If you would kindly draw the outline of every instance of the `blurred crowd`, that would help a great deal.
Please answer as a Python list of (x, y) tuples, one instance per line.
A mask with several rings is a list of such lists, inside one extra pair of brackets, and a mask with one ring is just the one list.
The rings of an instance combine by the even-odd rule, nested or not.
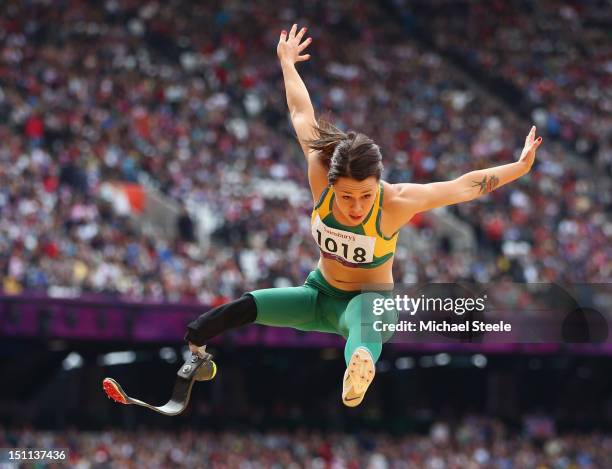
[[(310, 237), (309, 214), (313, 204), (310, 198), (264, 195), (261, 180), (269, 180), (268, 186), (307, 188), (305, 163), (288, 120), (282, 79), (275, 52), (279, 32), (297, 21), (310, 28), (312, 61), (299, 65), (316, 109), (341, 128), (363, 131), (382, 146), (386, 181), (424, 183), (451, 179), (471, 170), (508, 163), (517, 159), (532, 122), (521, 121), (500, 103), (474, 87), (443, 58), (411, 39), (389, 12), (376, 3), (314, 2), (298, 7), (292, 2), (224, 2), (150, 1), (56, 2), (11, 0), (0, 6), (0, 283), (4, 292), (42, 291), (55, 294), (104, 293), (147, 299), (222, 301), (250, 289), (301, 284), (314, 267), (318, 254)], [(548, 68), (535, 77), (522, 73), (519, 59), (540, 66), (547, 56), (523, 55), (490, 44), (504, 43), (503, 25), (510, 15), (492, 15), (487, 21), (500, 21), (499, 41), (451, 41), (517, 69), (516, 81), (547, 110), (543, 144), (531, 175), (477, 200), (447, 209), (473, 228), (479, 245), (475, 253), (450, 250), (448, 238), (434, 241), (428, 216), (415, 217), (412, 236), (428, 241), (429, 248), (417, 252), (400, 246), (394, 264), (396, 282), (512, 279), (531, 282), (608, 281), (612, 271), (610, 195), (598, 188), (596, 175), (609, 171), (611, 154), (604, 74), (596, 66), (581, 68), (575, 79), (586, 82), (587, 104), (575, 82), (561, 81)], [(208, 206), (220, 223), (209, 244), (199, 245), (185, 229), (174, 241), (141, 232), (130, 214), (117, 213), (99, 190), (105, 180), (139, 181), (143, 173), (164, 193), (188, 208)], [(587, 166), (572, 164), (561, 142), (579, 134), (597, 144), (597, 156), (587, 160)], [(545, 31), (536, 27), (543, 18), (520, 17), (534, 42), (546, 40)], [(566, 41), (589, 41), (597, 35), (572, 33)], [(534, 81), (558, 83), (545, 93)], [(569, 63), (550, 62), (572, 76)], [(547, 2), (559, 6), (559, 17), (566, 18), (564, 2)], [(579, 24), (581, 10), (570, 8), (576, 18)], [(553, 115), (559, 122), (557, 131), (550, 123)]]
[(12, 430), (0, 428), (0, 446), (11, 448), (66, 448), (69, 455), (68, 464), (48, 467), (69, 467), (77, 469), (135, 468), (162, 469), (168, 468), (289, 469), (307, 468), (316, 469), (485, 469), (600, 469), (612, 467), (612, 437), (600, 433), (559, 435), (526, 428), (519, 432), (512, 432), (501, 421), (480, 417), (469, 417), (455, 425), (439, 422), (432, 425), (428, 435), (413, 434), (393, 435), (378, 433), (351, 434), (338, 432), (326, 433), (301, 429), (294, 431), (222, 431), (218, 432), (187, 430), (172, 432), (144, 428), (136, 432), (113, 430), (98, 432), (83, 432), (75, 430), (48, 432), (29, 429)]
[(533, 112), (533, 116), (549, 137), (558, 138), (572, 145), (575, 152), (592, 161), (598, 170), (612, 177), (612, 44), (609, 38), (609, 26), (612, 15), (609, 0), (559, 0), (499, 2), (488, 3), (440, 0), (418, 4), (419, 17), (429, 25), (437, 44), (444, 50), (452, 50), (464, 56), (466, 60), (479, 66), (488, 73), (512, 83), (522, 91)]

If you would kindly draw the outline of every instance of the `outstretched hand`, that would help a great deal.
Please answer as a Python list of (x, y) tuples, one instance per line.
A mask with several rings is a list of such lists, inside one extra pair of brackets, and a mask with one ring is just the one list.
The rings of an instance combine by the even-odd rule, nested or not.
[(533, 125), (530, 131), (525, 140), (525, 144), (518, 162), (525, 164), (526, 168), (527, 173), (531, 168), (535, 159), (535, 155), (536, 151), (539, 147), (542, 142), (542, 137), (535, 138), (536, 127)]
[(277, 51), (278, 56), (281, 63), (287, 63), (294, 64), (297, 62), (305, 61), (310, 59), (310, 54), (300, 55), (308, 46), (313, 41), (310, 37), (302, 41), (302, 39), (308, 28), (304, 27), (297, 31), (297, 24), (294, 24), (289, 32), (283, 30), (280, 35)]

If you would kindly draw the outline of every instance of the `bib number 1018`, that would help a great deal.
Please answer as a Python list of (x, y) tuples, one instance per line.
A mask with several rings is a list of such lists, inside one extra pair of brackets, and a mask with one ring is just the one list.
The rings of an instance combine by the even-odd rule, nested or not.
[(366, 261), (366, 250), (361, 247), (351, 247), (348, 243), (336, 241), (333, 237), (327, 237), (323, 238), (322, 232), (318, 229), (316, 230), (317, 236), (317, 242), (319, 246), (324, 248), (325, 251), (334, 254), (340, 255), (345, 259), (358, 263), (362, 263)]

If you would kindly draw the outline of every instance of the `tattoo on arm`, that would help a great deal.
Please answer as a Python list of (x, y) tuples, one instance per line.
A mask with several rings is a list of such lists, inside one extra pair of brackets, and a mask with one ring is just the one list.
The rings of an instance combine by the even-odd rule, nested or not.
[(495, 189), (495, 188), (499, 183), (499, 178), (494, 175), (489, 175), (491, 176), (484, 175), (482, 181), (473, 181), (472, 187), (479, 187), (480, 194), (484, 194), (490, 192)]

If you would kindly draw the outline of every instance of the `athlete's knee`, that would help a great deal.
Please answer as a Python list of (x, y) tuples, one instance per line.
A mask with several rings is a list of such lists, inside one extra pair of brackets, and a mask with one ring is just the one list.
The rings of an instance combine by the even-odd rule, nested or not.
[(207, 341), (221, 333), (234, 328), (249, 324), (254, 322), (257, 316), (257, 307), (253, 296), (247, 293), (240, 298), (214, 308), (204, 313), (196, 319), (187, 325), (187, 332), (184, 338), (185, 340), (197, 345), (202, 345)]
[(385, 342), (390, 339), (393, 333), (383, 332), (389, 329), (388, 324), (395, 324), (397, 321), (397, 312), (395, 308), (387, 309), (381, 309), (380, 305), (384, 305), (388, 295), (383, 292), (366, 292), (356, 296), (350, 301), (345, 314), (345, 319), (349, 329), (359, 327), (362, 340), (366, 342)]

